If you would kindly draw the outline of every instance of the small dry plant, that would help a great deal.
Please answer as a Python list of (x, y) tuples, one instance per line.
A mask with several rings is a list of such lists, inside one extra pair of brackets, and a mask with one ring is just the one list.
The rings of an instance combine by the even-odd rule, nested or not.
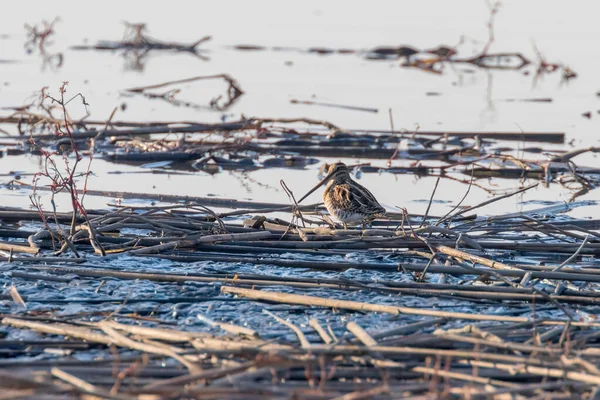
[[(33, 207), (38, 211), (46, 229), (37, 233), (35, 239), (50, 238), (57, 254), (61, 254), (70, 248), (74, 255), (79, 256), (73, 241), (75, 235), (79, 232), (87, 232), (91, 243), (98, 252), (104, 255), (102, 247), (95, 239), (95, 234), (90, 224), (86, 210), (83, 204), (88, 182), (93, 154), (89, 152), (85, 154), (80, 151), (74, 135), (75, 127), (66, 107), (75, 99), (79, 99), (88, 115), (88, 104), (81, 92), (68, 99), (66, 97), (68, 82), (64, 82), (59, 89), (59, 94), (56, 98), (43, 89), (39, 107), (51, 115), (58, 110), (62, 117), (55, 117), (50, 129), (56, 137), (52, 150), (40, 146), (36, 141), (35, 136), (31, 135), (29, 140), (31, 145), (41, 156), (41, 168), (33, 177), (33, 193), (29, 196)], [(56, 196), (62, 193), (68, 194), (72, 211), (71, 221), (68, 230), (62, 229), (57, 211)], [(39, 192), (43, 189), (50, 191), (50, 203), (52, 208), (50, 216), (44, 212)], [(85, 171), (80, 171), (80, 165), (87, 160), (87, 167)], [(77, 226), (82, 217), (86, 221), (83, 225)], [(83, 187), (79, 188), (77, 183), (83, 178)], [(53, 219), (53, 228), (49, 219)]]

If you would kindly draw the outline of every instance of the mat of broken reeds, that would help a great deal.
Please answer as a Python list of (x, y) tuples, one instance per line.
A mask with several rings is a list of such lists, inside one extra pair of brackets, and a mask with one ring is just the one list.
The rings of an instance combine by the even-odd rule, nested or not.
[(120, 206), (105, 210), (88, 210), (86, 216), (15, 209), (0, 209), (3, 282), (0, 375), (5, 398), (75, 397), (88, 396), (114, 399), (161, 398), (338, 398), (543, 397), (549, 393), (573, 398), (594, 396), (600, 383), (597, 310), (599, 274), (593, 259), (599, 250), (600, 220), (568, 218), (564, 204), (520, 213), (485, 217), (461, 210), (445, 217), (392, 215), (367, 229), (336, 230), (320, 220), (320, 206), (291, 207), (284, 204), (218, 204), (219, 212), (191, 200), (184, 205), (134, 207)]

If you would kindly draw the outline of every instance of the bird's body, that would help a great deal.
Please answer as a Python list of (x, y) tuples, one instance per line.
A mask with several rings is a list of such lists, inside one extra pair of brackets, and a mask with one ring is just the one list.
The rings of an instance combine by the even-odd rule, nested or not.
[(385, 214), (386, 210), (378, 202), (370, 191), (353, 180), (350, 176), (347, 166), (342, 163), (337, 163), (330, 166), (326, 177), (299, 201), (301, 201), (319, 187), (324, 184), (327, 183), (323, 196), (324, 203), (330, 215), (343, 224), (345, 228), (349, 225), (364, 225), (370, 222), (377, 217)]

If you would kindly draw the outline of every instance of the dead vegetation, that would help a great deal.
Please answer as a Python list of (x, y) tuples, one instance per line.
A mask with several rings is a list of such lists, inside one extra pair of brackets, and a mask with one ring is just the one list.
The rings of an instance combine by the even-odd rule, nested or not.
[[(26, 154), (40, 157), (40, 172), (14, 175), (4, 189), (30, 194), (31, 208), (0, 207), (0, 258), (8, 286), (0, 298), (1, 398), (56, 398), (159, 399), (183, 398), (238, 399), (288, 398), (307, 399), (596, 398), (600, 382), (597, 308), (600, 275), (593, 260), (600, 254), (600, 220), (568, 217), (564, 212), (592, 204), (577, 199), (600, 185), (600, 169), (574, 161), (600, 148), (565, 149), (563, 132), (501, 132), (395, 131), (353, 130), (317, 119), (244, 117), (221, 123), (190, 121), (120, 121), (117, 107), (107, 119), (90, 119), (84, 95), (68, 96), (65, 82), (56, 94), (44, 87), (31, 103), (14, 107), (0, 118), (5, 134), (2, 145), (7, 157)], [(391, 210), (366, 229), (342, 229), (330, 220), (322, 204), (297, 205), (293, 182), (279, 182), (289, 198), (288, 204), (216, 197), (192, 197), (169, 193), (140, 193), (88, 188), (94, 158), (125, 164), (151, 166), (151, 172), (219, 174), (223, 170), (246, 172), (263, 168), (304, 168), (328, 158), (358, 158), (364, 162), (352, 166), (354, 175), (379, 173), (437, 177), (425, 215), (414, 215), (403, 209)], [(125, 89), (121, 93), (190, 108), (221, 112), (230, 109), (244, 93), (238, 81), (226, 74), (200, 76)], [(483, 68), (520, 69), (531, 62), (521, 53), (490, 53), (498, 4), (490, 5), (489, 40), (475, 57), (461, 58), (456, 47), (441, 46), (423, 52), (408, 46), (375, 49), (377, 56), (405, 59), (406, 65), (439, 74), (443, 63), (466, 63)], [(163, 42), (148, 36), (145, 24), (127, 24), (123, 40), (76, 48), (119, 51), (139, 69), (150, 51), (185, 52), (203, 58), (198, 47), (210, 37), (188, 44)], [(560, 185), (572, 194), (569, 203), (489, 216), (484, 207), (542, 186)], [(446, 179), (462, 183), (465, 188), (445, 215), (429, 215), (439, 182)], [(205, 103), (181, 99), (182, 85), (224, 81), (226, 89)], [(29, 29), (32, 43), (46, 59), (47, 38), (53, 34), (53, 23)], [(548, 63), (537, 50), (539, 75), (561, 70), (566, 81), (575, 73), (561, 64)], [(492, 197), (478, 204), (463, 205), (473, 186), (487, 190)], [(101, 209), (89, 209), (83, 200), (92, 196), (116, 199)], [(516, 189), (505, 191), (484, 183), (493, 177), (512, 181)], [(311, 101), (306, 104), (373, 112), (377, 109)], [(320, 54), (351, 54), (352, 50), (315, 47), (306, 52)], [(57, 209), (55, 198), (66, 194), (70, 210)], [(84, 117), (74, 117), (73, 107), (84, 108)], [(142, 205), (122, 204), (126, 199), (147, 201)], [(237, 50), (264, 50), (259, 46), (245, 45)]]
[[(124, 89), (126, 93), (139, 94), (151, 99), (159, 99), (164, 100), (175, 106), (182, 106), (197, 109), (207, 109), (219, 111), (225, 111), (235, 103), (244, 93), (237, 82), (230, 76), (226, 74), (206, 76), (200, 76), (172, 81), (141, 87)], [(196, 82), (206, 80), (222, 80), (228, 85), (226, 91), (225, 98), (221, 95), (216, 96), (211, 99), (208, 105), (202, 105), (196, 104), (190, 101), (180, 100), (175, 97), (182, 89), (171, 89), (161, 93), (151, 92), (155, 89), (163, 89), (177, 86), (182, 84)]]
[[(465, 209), (444, 217), (392, 215), (367, 230), (336, 230), (320, 224), (313, 213), (314, 205), (299, 208), (310, 227), (292, 225), (269, 214), (292, 212), (292, 205), (186, 198), (186, 205), (143, 207), (118, 206), (110, 210), (90, 210), (75, 217), (77, 232), (71, 239), (73, 258), (53, 257), (54, 245), (44, 231), (43, 219), (53, 219), (66, 230), (74, 214), (0, 209), (4, 238), (13, 238), (1, 246), (12, 253), (7, 260), (14, 287), (5, 297), (25, 306), (43, 303), (44, 308), (3, 315), (4, 330), (36, 332), (34, 338), (8, 342), (12, 370), (5, 369), (1, 385), (13, 395), (42, 393), (75, 397), (85, 394), (113, 398), (162, 398), (207, 396), (214, 398), (262, 398), (266, 397), (327, 398), (377, 393), (378, 398), (394, 398), (393, 393), (427, 398), (477, 396), (508, 393), (526, 396), (556, 394), (588, 396), (600, 381), (597, 351), (596, 290), (600, 277), (586, 259), (599, 253), (599, 221), (544, 217), (564, 210), (546, 208), (510, 215), (480, 217)], [(183, 263), (207, 261), (327, 271), (364, 270), (386, 274), (389, 280), (294, 277), (231, 271), (223, 273), (145, 271), (143, 267), (117, 269), (97, 263), (89, 254), (99, 251), (100, 243), (108, 259), (125, 255)], [(269, 335), (270, 327), (239, 314), (235, 320), (215, 321), (201, 315), (210, 330), (186, 330), (167, 321), (167, 311), (146, 313), (134, 306), (148, 301), (160, 304), (248, 303), (265, 310), (263, 319), (273, 321), (290, 331), (288, 335)], [(123, 297), (97, 292), (107, 282), (151, 282), (166, 288), (171, 284), (213, 287), (211, 296), (147, 296), (139, 292)], [(42, 295), (20, 295), (18, 289), (31, 280), (61, 287), (81, 282), (98, 288), (95, 295), (78, 298), (46, 298)], [(401, 305), (408, 298), (451, 300), (470, 305), (468, 312)], [(58, 316), (52, 312), (64, 304), (113, 304), (110, 311)], [(382, 331), (359, 325), (360, 314), (390, 315), (395, 321)], [(336, 261), (349, 251), (367, 254), (373, 250), (386, 261)], [(389, 296), (383, 303), (346, 300), (349, 293)], [(41, 231), (31, 234), (17, 228), (24, 222), (35, 223)], [(285, 319), (292, 307), (299, 307), (307, 315)], [(522, 259), (554, 260), (543, 264), (515, 261), (516, 254)], [(79, 359), (78, 354), (103, 354), (94, 360)], [(53, 356), (39, 361), (34, 355), (53, 350)], [(458, 283), (447, 283), (439, 277), (459, 277)], [(334, 328), (329, 324), (340, 318), (348, 322)], [(239, 215), (257, 216), (236, 224)], [(413, 278), (401, 281), (392, 278), (400, 274)], [(215, 212), (213, 207), (232, 211)], [(160, 198), (175, 203), (176, 198)]]
[[(420, 130), (415, 132), (348, 130), (325, 121), (302, 119), (246, 118), (240, 120), (214, 124), (184, 121), (156, 122), (137, 122), (117, 121), (112, 115), (109, 121), (94, 121), (85, 116), (80, 119), (60, 118), (61, 107), (37, 100), (28, 105), (16, 107), (11, 115), (0, 117), (0, 122), (14, 125), (20, 136), (7, 136), (6, 140), (15, 140), (10, 149), (13, 155), (28, 151), (28, 144), (21, 141), (21, 135), (29, 135), (39, 145), (32, 150), (37, 151), (56, 143), (56, 128), (72, 127), (72, 139), (62, 138), (61, 146), (72, 144), (113, 162), (134, 165), (156, 164), (155, 168), (185, 171), (202, 170), (211, 173), (224, 169), (237, 170), (278, 167), (304, 167), (318, 162), (319, 157), (388, 160), (386, 168), (363, 163), (355, 168), (361, 173), (381, 172), (435, 176), (462, 181), (468, 184), (478, 185), (478, 180), (493, 177), (520, 180), (528, 178), (539, 180), (545, 184), (557, 183), (570, 188), (574, 193), (572, 200), (596, 187), (599, 169), (575, 164), (575, 158), (587, 152), (597, 152), (597, 148), (586, 148), (569, 151), (558, 149), (547, 151), (535, 146), (525, 147), (517, 154), (518, 147), (503, 145), (502, 141), (560, 143), (564, 141), (564, 132), (437, 132)], [(186, 83), (222, 78), (228, 85), (226, 100), (217, 95), (205, 108), (223, 112), (243, 94), (236, 80), (224, 75), (198, 77), (128, 89), (123, 92), (161, 99), (173, 104), (177, 86)], [(473, 175), (473, 180), (463, 179), (460, 175)], [(46, 88), (39, 98), (47, 99)]]
[[(445, 215), (411, 215), (401, 209), (373, 222), (371, 228), (341, 230), (330, 222), (320, 204), (298, 206), (289, 184), (281, 183), (290, 197), (290, 204), (257, 202), (213, 197), (196, 198), (167, 194), (120, 193), (86, 188), (92, 156), (123, 162), (187, 161), (204, 170), (228, 167), (245, 170), (267, 166), (268, 157), (283, 158), (282, 168), (313, 156), (358, 157), (390, 161), (388, 168), (357, 164), (356, 172), (425, 173), (458, 180), (461, 173), (468, 174), (465, 198), (479, 177), (496, 175), (525, 182), (525, 178), (547, 184), (575, 185), (574, 192), (594, 189), (598, 171), (573, 164), (575, 157), (598, 148), (554, 152), (543, 159), (526, 159), (491, 150), (501, 138), (561, 142), (563, 133), (517, 133), (354, 132), (321, 120), (254, 118), (220, 124), (130, 123), (114, 120), (114, 112), (107, 121), (70, 118), (69, 105), (88, 104), (80, 93), (69, 100), (64, 83), (56, 97), (45, 89), (40, 100), (1, 119), (22, 134), (6, 137), (17, 146), (27, 132), (32, 150), (43, 159), (41, 172), (34, 175), (32, 186), (14, 179), (8, 187), (31, 192), (34, 210), (0, 208), (3, 261), (13, 283), (3, 298), (21, 309), (2, 314), (4, 331), (11, 338), (24, 330), (30, 332), (23, 340), (4, 339), (12, 370), (4, 368), (0, 385), (12, 396), (59, 395), (64, 397), (147, 398), (199, 397), (392, 398), (398, 393), (419, 398), (486, 397), (493, 395), (543, 396), (550, 393), (572, 396), (590, 396), (600, 381), (597, 351), (596, 292), (600, 277), (588, 260), (600, 253), (599, 220), (566, 218), (558, 214), (583, 203), (551, 206), (520, 213), (488, 216), (475, 214), (489, 204), (536, 188), (535, 183), (466, 208), (459, 202)], [(235, 304), (249, 308), (248, 313), (224, 321), (198, 316), (210, 328), (199, 331), (174, 325), (160, 305), (179, 304)], [(174, 263), (218, 263), (316, 271), (326, 275), (290, 277), (232, 269), (227, 272), (188, 272), (145, 270), (146, 260)], [(106, 282), (147, 282), (165, 290), (171, 285), (202, 287), (209, 295), (146, 296), (135, 291), (123, 296), (101, 291)], [(32, 280), (58, 289), (81, 282), (96, 289), (85, 297), (50, 297), (21, 290)], [(163, 202), (154, 206), (110, 205), (109, 209), (86, 209), (83, 196), (143, 199)], [(43, 208), (38, 196), (64, 193), (71, 197), (72, 212)], [(364, 325), (360, 319), (374, 314), (391, 316), (393, 323), (384, 331)], [(64, 304), (105, 305), (107, 309), (64, 316)], [(417, 306), (406, 299), (454, 302), (454, 309)], [(342, 271), (368, 271), (385, 275), (366, 278), (335, 277)], [(140, 261), (135, 268), (112, 268), (112, 263), (133, 258)], [(169, 83), (127, 90), (139, 94), (174, 84)], [(379, 301), (348, 301), (348, 293), (379, 299)], [(290, 334), (273, 334), (265, 321), (271, 321)], [(368, 261), (344, 260), (349, 251)], [(135, 308), (145, 302), (156, 304), (153, 311)], [(250, 151), (259, 154), (261, 165), (244, 153)], [(83, 159), (89, 158), (86, 172), (77, 172)], [(300, 152), (295, 161), (285, 157), (292, 151)], [(465, 311), (456, 310), (456, 304), (469, 304)], [(35, 356), (46, 353), (53, 355), (39, 361)], [(78, 355), (96, 354), (94, 361)]]

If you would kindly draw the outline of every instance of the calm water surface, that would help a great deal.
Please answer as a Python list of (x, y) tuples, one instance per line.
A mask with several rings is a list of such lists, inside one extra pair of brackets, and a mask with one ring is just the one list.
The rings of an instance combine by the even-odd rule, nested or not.
[[(484, 1), (362, 2), (330, 1), (279, 2), (275, 1), (169, 2), (168, 8), (144, 6), (136, 2), (109, 1), (86, 3), (72, 1), (13, 3), (11, 13), (0, 16), (0, 59), (16, 61), (0, 65), (0, 107), (24, 105), (38, 89), (47, 85), (55, 94), (61, 81), (69, 81), (71, 93), (83, 92), (90, 105), (91, 119), (106, 119), (114, 107), (126, 103), (126, 110), (117, 112), (116, 120), (150, 121), (154, 120), (214, 122), (246, 116), (267, 117), (305, 117), (328, 120), (344, 128), (389, 129), (388, 109), (392, 109), (396, 128), (429, 130), (506, 131), (564, 131), (574, 147), (596, 145), (600, 118), (600, 72), (600, 54), (597, 50), (600, 27), (596, 22), (598, 2), (503, 1), (496, 19), (493, 52), (520, 52), (535, 61), (533, 41), (549, 61), (566, 64), (579, 75), (566, 84), (556, 72), (535, 80), (531, 68), (518, 71), (488, 71), (465, 65), (446, 66), (440, 76), (400, 66), (399, 61), (369, 61), (360, 54), (322, 56), (304, 51), (311, 47), (348, 48), (360, 51), (379, 46), (408, 44), (422, 49), (442, 45), (457, 46), (461, 56), (473, 55), (486, 44), (489, 9)], [(283, 177), (298, 195), (315, 183), (319, 164), (303, 170), (268, 169), (249, 172), (223, 172), (213, 176), (200, 172), (189, 175), (131, 175), (139, 169), (95, 159), (89, 188), (203, 196), (210, 195), (266, 201), (288, 202), (278, 183)], [(237, 80), (246, 93), (226, 112), (175, 107), (165, 102), (123, 95), (125, 88), (202, 75), (228, 73)], [(214, 38), (201, 46), (208, 61), (183, 53), (153, 53), (143, 61), (143, 69), (132, 69), (131, 61), (120, 52), (76, 51), (69, 47), (123, 38), (123, 21), (146, 22), (151, 36), (161, 40), (190, 43), (207, 34)], [(435, 180), (404, 175), (368, 174), (362, 180), (387, 207), (404, 206), (414, 213), (423, 212)], [(49, 51), (64, 53), (64, 65), (59, 69), (44, 67), (38, 53), (26, 54), (24, 23), (32, 24), (60, 17)], [(485, 212), (519, 211), (527, 200), (567, 201), (572, 193), (556, 184), (491, 205)], [(179, 98), (204, 103), (226, 87), (217, 83), (194, 83), (181, 86)], [(5, 157), (0, 160), (0, 171), (36, 172), (40, 166), (38, 157)], [(291, 99), (308, 100), (377, 108), (378, 114), (290, 103)], [(442, 180), (437, 198), (456, 203), (467, 188), (464, 183)], [(287, 51), (240, 52), (231, 47), (238, 44), (290, 47)], [(4, 204), (27, 206), (27, 193), (3, 191)], [(516, 180), (479, 181), (495, 189), (511, 190), (521, 185)], [(485, 191), (474, 187), (465, 204), (475, 204), (491, 196)], [(594, 166), (598, 161), (593, 154), (575, 159), (581, 165)], [(87, 207), (103, 207), (111, 199), (88, 198)], [(434, 203), (433, 213), (446, 213), (449, 202)], [(552, 98), (552, 102), (505, 101), (508, 99)], [(83, 115), (84, 109), (75, 103), (69, 111), (75, 116)], [(582, 200), (599, 200), (597, 190), (581, 196)], [(597, 209), (588, 207), (580, 215), (595, 216)], [(587, 110), (593, 114), (591, 120), (581, 116)], [(394, 165), (408, 165), (406, 161), (396, 161)], [(547, 149), (570, 148), (567, 144)], [(384, 159), (372, 163), (385, 166)]]

